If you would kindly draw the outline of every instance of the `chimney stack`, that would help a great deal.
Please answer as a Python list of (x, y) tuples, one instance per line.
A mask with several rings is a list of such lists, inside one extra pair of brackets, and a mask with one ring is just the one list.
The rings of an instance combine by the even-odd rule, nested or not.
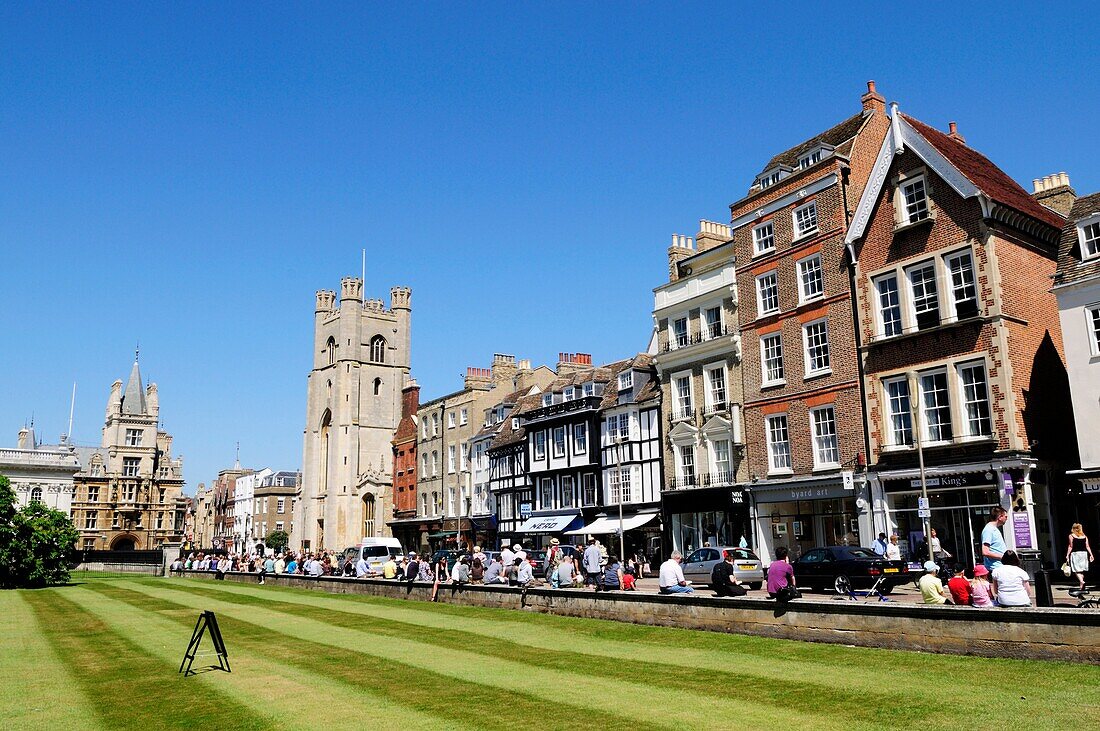
[(504, 383), (509, 384), (513, 384), (517, 370), (516, 356), (512, 355), (498, 353), (494, 353), (491, 369), (491, 381), (494, 386)]
[(701, 253), (726, 243), (732, 239), (732, 230), (729, 225), (707, 220), (701, 220), (696, 238), (697, 251)]
[(408, 417), (417, 414), (419, 406), (419, 393), (420, 387), (415, 379), (410, 378), (406, 383), (402, 390), (402, 417)]
[(1076, 199), (1075, 190), (1071, 187), (1068, 175), (1064, 171), (1038, 179), (1034, 179), (1032, 197), (1039, 203), (1063, 216), (1068, 216)]
[(490, 368), (467, 367), (466, 374), (463, 387), (467, 390), (487, 390), (491, 387), (492, 381), (492, 372)]
[(875, 113), (885, 113), (885, 98), (876, 91), (876, 85), (874, 80), (867, 81), (867, 92), (861, 96), (861, 101), (864, 114)]
[(592, 358), (591, 354), (581, 353), (564, 353), (559, 353), (559, 358), (557, 372), (559, 376), (582, 371), (587, 370), (592, 368)]
[(679, 266), (679, 262), (695, 254), (694, 241), (691, 237), (677, 234), (672, 234), (672, 243), (668, 250), (669, 264), (669, 282), (677, 281), (680, 277)]
[(957, 125), (955, 121), (949, 121), (949, 130), (948, 137), (957, 141), (965, 145), (965, 138), (959, 134), (957, 129)]

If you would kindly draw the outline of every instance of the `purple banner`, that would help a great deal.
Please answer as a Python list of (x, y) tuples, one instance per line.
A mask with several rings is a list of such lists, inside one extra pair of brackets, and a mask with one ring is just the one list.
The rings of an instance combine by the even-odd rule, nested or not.
[(1012, 513), (1013, 530), (1016, 548), (1032, 548), (1031, 541), (1029, 516), (1026, 510)]

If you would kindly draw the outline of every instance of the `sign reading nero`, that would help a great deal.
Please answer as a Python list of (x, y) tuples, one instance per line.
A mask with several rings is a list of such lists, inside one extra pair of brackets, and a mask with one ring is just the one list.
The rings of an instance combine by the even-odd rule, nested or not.
[(532, 522), (526, 525), (528, 532), (550, 531), (553, 532), (560, 530), (560, 524), (558, 520), (551, 518), (546, 520)]
[[(994, 478), (986, 478), (985, 473), (979, 472), (945, 475), (925, 478), (928, 489), (949, 489), (979, 487), (988, 487), (994, 483)], [(886, 492), (901, 492), (920, 491), (922, 482), (918, 479), (905, 479), (883, 480), (883, 487)]]

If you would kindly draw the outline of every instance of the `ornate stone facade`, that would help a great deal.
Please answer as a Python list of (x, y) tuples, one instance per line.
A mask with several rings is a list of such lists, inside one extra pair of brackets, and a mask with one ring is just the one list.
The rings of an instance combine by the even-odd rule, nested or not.
[(0, 449), (0, 474), (9, 478), (19, 506), (24, 506), (31, 502), (38, 502), (71, 516), (71, 504), (74, 491), (73, 476), (80, 468), (74, 449), (68, 441), (67, 437), (63, 436), (60, 445), (43, 445), (36, 442), (33, 427), (20, 429), (17, 449)]
[(308, 378), (306, 423), (304, 433), (302, 489), (294, 515), (295, 530), (294, 545), (311, 548), (342, 549), (359, 541), (370, 526), (375, 536), (391, 535), (385, 519), (392, 514), (392, 438), (400, 417), (401, 391), (409, 374), (411, 289), (394, 286), (388, 310), (382, 300), (363, 299), (363, 280), (349, 277), (342, 279), (339, 305), (334, 291), (320, 290), (316, 296), (313, 368)]

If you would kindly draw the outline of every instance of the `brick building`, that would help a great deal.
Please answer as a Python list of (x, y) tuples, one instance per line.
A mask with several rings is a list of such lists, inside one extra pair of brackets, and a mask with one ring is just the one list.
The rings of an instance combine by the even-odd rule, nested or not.
[(742, 422), (742, 352), (738, 321), (739, 294), (731, 229), (728, 225), (703, 220), (695, 238), (674, 234), (669, 254), (669, 282), (654, 289), (654, 334), (651, 351), (660, 376), (663, 419), (668, 437), (664, 445), (665, 476), (662, 499), (667, 546), (685, 553), (709, 541), (713, 545), (738, 545), (741, 536), (753, 537), (743, 486), (748, 478)]
[(264, 544), (269, 534), (279, 531), (287, 532), (290, 542), (294, 540), (294, 526), (293, 518), (296, 496), (300, 487), (301, 473), (294, 471), (275, 471), (265, 470), (266, 474), (260, 477), (254, 490), (253, 501), (253, 533), (254, 542)]
[(860, 112), (772, 158), (757, 175), (747, 195), (730, 206), (737, 281), (744, 393), (744, 430), (748, 451), (748, 479), (755, 518), (755, 539), (750, 539), (766, 562), (778, 546), (787, 546), (795, 556), (814, 546), (867, 540), (871, 527), (868, 497), (860, 467), (865, 453), (865, 439), (850, 274), (844, 243), (850, 210), (860, 196), (888, 127), (884, 99), (869, 81)]
[(1040, 550), (1052, 559), (1050, 494), (1065, 468), (1065, 445), (1073, 441), (1068, 392), (1056, 302), (1050, 289), (1064, 217), (1041, 204), (983, 155), (966, 145), (952, 122), (947, 134), (898, 112), (894, 106), (889, 134), (884, 138), (846, 239), (857, 262), (856, 283), (871, 468), (870, 475), (875, 531), (895, 532), (912, 555), (924, 535), (917, 502), (920, 491), (917, 447), (923, 447), (931, 504), (931, 521), (945, 550), (971, 565), (980, 559), (980, 534), (992, 506), (1009, 508), (1013, 518), (1003, 531), (1009, 547)]
[(418, 545), (417, 522), (417, 469), (418, 463), (417, 448), (419, 394), (420, 387), (415, 380), (410, 379), (402, 390), (401, 418), (395, 431), (393, 441), (393, 514), (387, 522), (394, 537), (400, 540), (403, 546), (410, 548)]

